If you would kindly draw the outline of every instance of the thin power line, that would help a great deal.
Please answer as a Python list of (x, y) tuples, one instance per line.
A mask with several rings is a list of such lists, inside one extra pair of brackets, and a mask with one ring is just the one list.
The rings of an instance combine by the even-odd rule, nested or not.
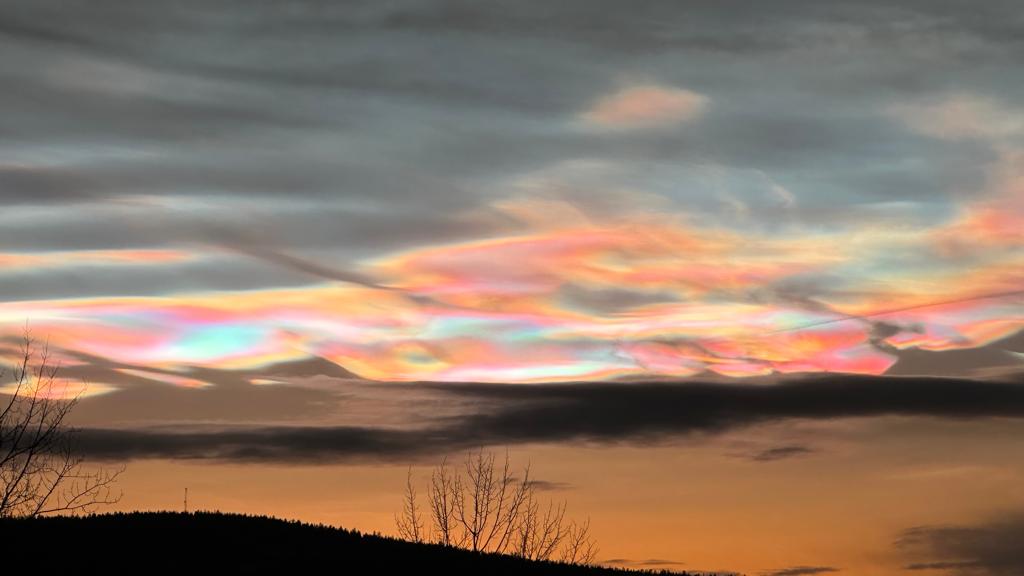
[(951, 304), (1024, 295), (1024, 290), (1012, 291), (940, 301), (897, 308), (861, 315), (847, 315), (842, 318), (837, 318), (806, 324), (799, 326), (766, 332), (766, 334), (776, 334), (797, 331), (852, 320), (862, 320), (907, 311)]

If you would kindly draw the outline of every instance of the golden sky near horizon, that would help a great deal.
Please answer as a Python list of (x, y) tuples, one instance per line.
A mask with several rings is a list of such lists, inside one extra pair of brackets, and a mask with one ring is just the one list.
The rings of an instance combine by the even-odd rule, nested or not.
[[(1021, 423), (1004, 421), (984, 423), (892, 418), (770, 425), (704, 440), (680, 441), (658, 446), (527, 445), (511, 448), (514, 465), (530, 463), (532, 475), (558, 487), (540, 493), (542, 499), (565, 500), (569, 517), (589, 518), (599, 549), (598, 560), (609, 565), (659, 569), (735, 571), (755, 575), (795, 566), (832, 567), (844, 574), (906, 575), (905, 566), (922, 560), (921, 551), (894, 545), (904, 531), (917, 526), (975, 526), (995, 519), (1007, 505), (1024, 506), (1024, 463), (1004, 457), (1024, 449)], [(395, 535), (394, 514), (400, 511), (407, 463), (284, 466), (146, 461), (130, 462), (121, 483), (125, 496), (118, 509), (182, 510), (184, 486), (188, 486), (190, 508), (271, 515)], [(809, 435), (819, 439), (806, 452), (772, 462), (752, 459), (764, 447)], [(413, 464), (413, 473), (422, 495), (427, 477), (439, 458)]]

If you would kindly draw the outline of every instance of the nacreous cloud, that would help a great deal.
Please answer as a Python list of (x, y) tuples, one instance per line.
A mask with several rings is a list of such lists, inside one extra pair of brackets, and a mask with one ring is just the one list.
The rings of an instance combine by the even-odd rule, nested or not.
[(667, 124), (675, 124), (695, 119), (701, 115), (710, 104), (710, 99), (706, 96), (687, 89), (663, 87), (656, 85), (638, 85), (624, 88), (599, 100), (581, 115), (582, 119), (589, 124), (604, 128), (623, 129), (652, 127)]
[[(918, 229), (872, 225), (826, 233), (762, 234), (691, 222), (684, 215), (637, 212), (554, 221), (535, 216), (558, 211), (558, 203), (525, 200), (513, 206), (521, 231), (480, 240), (418, 248), (364, 261), (358, 270), (340, 275), (299, 257), (276, 252), (270, 260), (290, 269), (312, 270), (333, 280), (296, 288), (180, 294), (169, 297), (115, 297), (0, 303), (0, 322), (19, 332), (27, 318), (38, 335), (49, 336), (52, 346), (130, 365), (173, 370), (194, 366), (227, 369), (251, 369), (275, 363), (320, 356), (370, 379), (517, 382), (560, 381), (635, 376), (691, 377), (708, 371), (731, 377), (821, 371), (882, 374), (896, 362), (896, 352), (910, 348), (939, 351), (980, 347), (1010, 336), (1024, 328), (1024, 256), (1015, 224), (1024, 223), (1024, 214), (1010, 209), (1018, 200), (1011, 196), (975, 206), (956, 221)], [(60, 265), (65, 256), (38, 256), (38, 267)], [(962, 228), (990, 231), (961, 235)], [(814, 286), (819, 278), (828, 279), (828, 286)], [(1000, 217), (997, 229), (988, 214)]]

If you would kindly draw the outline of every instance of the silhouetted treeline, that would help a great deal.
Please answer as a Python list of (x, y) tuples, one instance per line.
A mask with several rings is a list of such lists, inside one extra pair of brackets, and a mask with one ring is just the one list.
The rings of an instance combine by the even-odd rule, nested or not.
[(207, 571), (222, 570), (231, 574), (297, 574), (302, 569), (339, 574), (420, 574), (437, 571), (447, 575), (516, 575), (587, 576), (641, 574), (688, 574), (681, 572), (658, 572), (570, 565), (552, 562), (539, 562), (503, 555), (479, 553), (432, 544), (417, 544), (379, 535), (363, 534), (357, 531), (260, 516), (215, 513), (137, 512), (70, 517), (48, 517), (32, 519), (0, 519), (0, 539), (8, 557), (38, 567), (44, 574), (51, 568), (67, 571), (139, 574), (176, 569)]

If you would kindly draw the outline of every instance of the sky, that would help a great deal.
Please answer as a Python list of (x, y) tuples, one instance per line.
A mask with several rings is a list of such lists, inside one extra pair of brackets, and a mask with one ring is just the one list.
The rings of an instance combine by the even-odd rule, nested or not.
[[(329, 2), (11, 0), (0, 3), (0, 359), (14, 362), (24, 331), (45, 342), (81, 401), (75, 412), (90, 457), (129, 462), (124, 507), (177, 507), (183, 482), (210, 505), (389, 531), (408, 464), (426, 473), (439, 457), (478, 445), (513, 446), (518, 459), (548, 468), (554, 492), (589, 512), (609, 564), (796, 576), (827, 573), (983, 576), (1021, 573), (1007, 547), (1024, 533), (1024, 467), (1012, 458), (1024, 445), (1024, 132), (1024, 14), (1011, 1), (697, 1)], [(292, 474), (309, 489), (282, 494), (270, 488)], [(649, 487), (646, 501), (631, 493), (637, 482)]]

